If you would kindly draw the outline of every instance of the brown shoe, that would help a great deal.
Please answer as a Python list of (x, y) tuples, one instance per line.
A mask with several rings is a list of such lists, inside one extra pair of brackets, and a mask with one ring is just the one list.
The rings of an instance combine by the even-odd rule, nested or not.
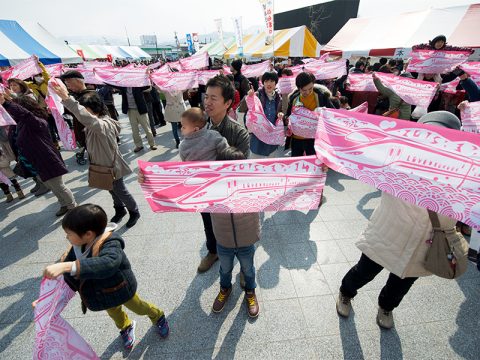
[(136, 147), (133, 151), (136, 153), (144, 149), (144, 147), (142, 146), (140, 147)]
[(151, 147), (150, 145), (150, 150), (157, 150), (157, 146), (153, 145)]
[(245, 292), (245, 298), (247, 306), (247, 310), (249, 317), (255, 318), (258, 316), (259, 312), (259, 307), (257, 298), (255, 292), (255, 290), (249, 290)]
[(10, 193), (6, 195), (6, 201), (4, 202), (8, 203), (12, 202), (14, 199), (12, 194)]
[(217, 254), (208, 253), (201, 261), (199, 266), (198, 267), (197, 271), (200, 273), (202, 273), (208, 271), (218, 259), (218, 258)]
[(223, 288), (220, 288), (220, 291), (215, 299), (212, 309), (213, 312), (218, 313), (222, 311), (225, 305), (225, 304), (229, 297), (231, 293), (232, 289), (232, 287), (231, 287), (227, 289)]
[(19, 199), (24, 199), (25, 197), (25, 196), (22, 190), (20, 190), (16, 192)]

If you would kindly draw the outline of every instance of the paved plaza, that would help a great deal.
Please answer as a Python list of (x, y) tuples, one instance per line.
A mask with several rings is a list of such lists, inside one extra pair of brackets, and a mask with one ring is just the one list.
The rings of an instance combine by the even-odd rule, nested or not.
[[(170, 323), (171, 333), (167, 340), (160, 340), (148, 319), (131, 314), (137, 322), (137, 343), (130, 353), (124, 351), (114, 323), (105, 312), (89, 312), (82, 316), (78, 295), (73, 299), (62, 315), (87, 340), (102, 359), (355, 359), (480, 359), (480, 274), (471, 263), (466, 275), (457, 280), (445, 280), (433, 276), (419, 279), (394, 313), (396, 327), (390, 331), (380, 330), (376, 323), (377, 297), (389, 273), (385, 271), (361, 290), (353, 302), (354, 311), (348, 319), (339, 318), (335, 309), (335, 301), (342, 277), (361, 256), (354, 243), (379, 202), (380, 192), (349, 177), (329, 171), (325, 193), (328, 201), (321, 209), (307, 214), (295, 211), (263, 214), (262, 219), (262, 234), (255, 256), (260, 314), (256, 321), (248, 318), (239, 283), (239, 264), (235, 265), (233, 292), (222, 314), (212, 314), (211, 307), (219, 288), (218, 262), (207, 274), (197, 274), (196, 269), (201, 257), (206, 253), (202, 221), (199, 213), (152, 213), (133, 174), (126, 178), (127, 185), (138, 201), (142, 217), (136, 226), (127, 230), (123, 221), (119, 231), (126, 241), (126, 250), (139, 284), (138, 291), (141, 296), (163, 308)], [(29, 193), (26, 199), (6, 204), (0, 194), (0, 359), (31, 359), (34, 339), (34, 328), (31, 304), (38, 295), (40, 279), (43, 268), (57, 259), (68, 246), (59, 218), (54, 217), (59, 206), (53, 193), (37, 198)], [(122, 152), (136, 172), (137, 160), (156, 161), (180, 161), (169, 125), (160, 129), (156, 140), (159, 150), (134, 153), (128, 119), (122, 117)], [(87, 188), (87, 166), (78, 166), (72, 152), (62, 152), (70, 173), (65, 176), (67, 186), (72, 190), (78, 203), (95, 203), (104, 207), (110, 218), (113, 214), (113, 202), (108, 192)], [(30, 180), (21, 182), (27, 194), (34, 183)]]

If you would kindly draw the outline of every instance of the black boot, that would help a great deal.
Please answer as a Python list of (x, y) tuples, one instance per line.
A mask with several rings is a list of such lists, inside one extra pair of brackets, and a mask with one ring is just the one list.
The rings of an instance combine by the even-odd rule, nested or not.
[(180, 140), (175, 140), (176, 142), (176, 149), (178, 149), (179, 148)]
[(115, 211), (115, 215), (111, 218), (110, 222), (116, 223), (118, 224), (123, 218), (127, 213), (127, 212), (125, 209), (125, 207), (114, 207)]
[(128, 210), (130, 216), (129, 219), (126, 224), (126, 227), (129, 228), (133, 227), (136, 224), (140, 217), (140, 213), (138, 211), (134, 212), (129, 210), (129, 212)]

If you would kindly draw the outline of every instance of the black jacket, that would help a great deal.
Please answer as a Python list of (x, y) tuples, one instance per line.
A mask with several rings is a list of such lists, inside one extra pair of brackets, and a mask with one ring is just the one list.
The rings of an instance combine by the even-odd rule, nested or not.
[(73, 290), (78, 291), (86, 308), (93, 311), (99, 311), (122, 305), (133, 297), (137, 288), (137, 283), (129, 261), (124, 251), (124, 240), (117, 234), (113, 233), (110, 237), (105, 240), (99, 251), (98, 256), (92, 257), (92, 249), (86, 258), (76, 259), (73, 247), (62, 261), (66, 262), (71, 261), (76, 261), (76, 275), (64, 274), (64, 278), (66, 282)]
[(227, 115), (218, 126), (213, 125), (210, 119), (208, 119), (209, 125), (209, 129), (218, 131), (227, 141), (228, 145), (236, 148), (244, 154), (247, 159), (250, 154), (250, 137), (248, 131), (243, 127)]
[[(143, 87), (136, 87), (132, 88), (133, 92), (133, 97), (134, 97), (137, 109), (140, 114), (144, 114), (148, 113), (148, 110), (145, 98), (144, 97), (143, 91), (148, 89), (150, 87), (147, 86)], [(127, 88), (123, 87), (119, 87), (120, 92), (122, 96), (122, 112), (127, 115), (129, 109), (128, 104), (127, 96), (126, 92)]]

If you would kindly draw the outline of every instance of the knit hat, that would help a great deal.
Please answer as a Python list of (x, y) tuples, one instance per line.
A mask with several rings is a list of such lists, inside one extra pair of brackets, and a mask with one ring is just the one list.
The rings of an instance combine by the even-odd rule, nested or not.
[(67, 79), (84, 79), (84, 77), (79, 71), (73, 70), (69, 70), (60, 76), (60, 79), (64, 80)]
[(461, 126), (461, 122), (457, 116), (447, 111), (435, 111), (426, 114), (421, 117), (418, 121), (418, 123), (422, 123), (436, 126), (440, 126), (452, 129), (460, 130)]

